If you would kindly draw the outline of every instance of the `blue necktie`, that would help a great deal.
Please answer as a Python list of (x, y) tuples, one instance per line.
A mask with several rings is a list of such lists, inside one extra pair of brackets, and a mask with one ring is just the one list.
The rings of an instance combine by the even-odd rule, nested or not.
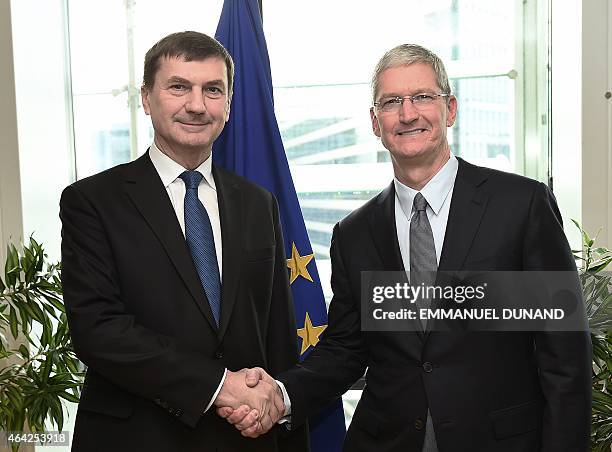
[(211, 223), (206, 210), (198, 197), (198, 187), (203, 175), (197, 171), (185, 171), (179, 176), (185, 183), (186, 191), (184, 202), (185, 236), (194, 263), (217, 325), (219, 325), (221, 302), (221, 286), (215, 246)]

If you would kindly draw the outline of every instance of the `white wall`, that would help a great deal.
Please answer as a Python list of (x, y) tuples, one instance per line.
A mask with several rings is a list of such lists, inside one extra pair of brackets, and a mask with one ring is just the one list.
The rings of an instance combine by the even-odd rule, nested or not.
[(573, 249), (580, 248), (581, 238), (579, 232), (570, 219), (582, 222), (582, 200), (581, 196), (582, 174), (581, 166), (582, 134), (581, 124), (582, 106), (581, 32), (582, 0), (566, 0), (562, 3), (553, 1), (552, 10), (551, 62), (552, 68), (551, 86), (552, 104), (552, 162), (553, 187), (563, 218), (566, 233)]
[(605, 92), (612, 92), (612, 3), (608, 0), (582, 0), (582, 7), (582, 162), (582, 216), (585, 229), (595, 232), (603, 226), (598, 243), (612, 248), (612, 99), (606, 99)]
[(609, 0), (567, 0), (552, 3), (552, 126), (554, 191), (564, 218), (565, 229), (573, 248), (578, 248), (581, 242), (580, 235), (569, 219), (577, 219), (592, 236), (602, 227), (597, 244), (612, 248), (612, 99), (605, 99), (605, 93), (612, 90), (612, 7)]
[(4, 268), (6, 244), (10, 241), (15, 242), (21, 241), (22, 236), (21, 193), (19, 171), (19, 150), (18, 146), (15, 83), (13, 68), (13, 41), (11, 31), (11, 10), (9, 0), (0, 0), (0, 100), (0, 148), (0, 268)]

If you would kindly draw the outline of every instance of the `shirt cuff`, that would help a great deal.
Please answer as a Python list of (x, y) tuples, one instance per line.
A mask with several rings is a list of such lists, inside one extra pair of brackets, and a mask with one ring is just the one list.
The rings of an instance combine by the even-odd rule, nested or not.
[(285, 406), (284, 417), (278, 421), (279, 424), (290, 423), (291, 419), (290, 414), (291, 416), (291, 402), (287, 391), (283, 383), (279, 380), (275, 380), (282, 393), (283, 397), (284, 404)]
[(217, 397), (223, 385), (227, 375), (227, 367), (224, 371), (222, 378), (216, 390), (208, 404), (203, 412), (203, 414), (207, 412), (213, 404)]

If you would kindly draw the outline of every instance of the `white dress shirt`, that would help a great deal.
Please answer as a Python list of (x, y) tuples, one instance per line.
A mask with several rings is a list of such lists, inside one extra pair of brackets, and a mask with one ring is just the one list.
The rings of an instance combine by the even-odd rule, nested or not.
[[(438, 172), (423, 188), (420, 192), (428, 203), (426, 213), (432, 229), (437, 263), (439, 264), (448, 218), (453, 190), (458, 168), (458, 162), (455, 156), (451, 154), (450, 158)], [(394, 177), (395, 195), (395, 217), (398, 241), (405, 271), (410, 271), (410, 221), (413, 214), (413, 201), (417, 191), (401, 183), (398, 179)]]
[[(186, 169), (162, 152), (153, 141), (149, 149), (150, 158), (165, 187), (184, 235), (185, 235), (184, 202), (186, 191), (184, 181), (179, 177)], [(219, 269), (219, 275), (222, 283), (222, 241), (219, 210), (216, 187), (212, 174), (212, 155), (195, 170), (204, 175), (198, 187), (198, 197), (204, 206), (210, 219)], [(227, 375), (227, 368), (225, 371), (217, 389), (203, 412), (208, 411), (219, 393)]]

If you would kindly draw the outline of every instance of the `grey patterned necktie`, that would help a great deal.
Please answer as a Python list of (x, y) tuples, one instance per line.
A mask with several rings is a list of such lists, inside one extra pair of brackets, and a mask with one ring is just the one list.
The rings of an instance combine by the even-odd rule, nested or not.
[[(417, 193), (414, 199), (413, 204), (414, 212), (411, 219), (410, 226), (410, 277), (411, 285), (416, 286), (423, 284), (426, 286), (434, 285), (437, 268), (436, 254), (432, 230), (426, 212), (427, 202), (421, 193)], [(430, 300), (424, 299), (418, 300), (420, 308), (428, 308)], [(427, 322), (422, 321), (424, 330)]]
[[(420, 285), (422, 282), (426, 286), (435, 284), (435, 273), (437, 269), (437, 261), (433, 233), (426, 212), (427, 202), (420, 192), (415, 195), (413, 203), (414, 212), (411, 219), (410, 226), (410, 279), (411, 285)], [(428, 408), (425, 436), (422, 452), (438, 452), (433, 423), (429, 409)], [(429, 300), (420, 300), (419, 307), (425, 308), (429, 306)], [(424, 330), (426, 327), (426, 320), (421, 322)]]

